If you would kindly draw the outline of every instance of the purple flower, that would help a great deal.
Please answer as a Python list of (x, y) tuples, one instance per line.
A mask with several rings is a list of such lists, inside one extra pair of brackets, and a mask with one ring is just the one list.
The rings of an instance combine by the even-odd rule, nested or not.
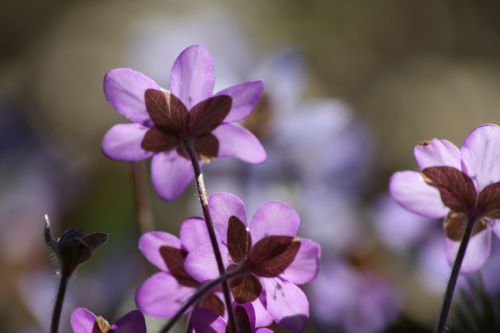
[(492, 124), (478, 126), (465, 137), (461, 150), (447, 140), (434, 139), (420, 144), (415, 147), (414, 153), (418, 164), (422, 172), (406, 171), (394, 173), (390, 182), (390, 190), (394, 199), (405, 208), (420, 215), (434, 218), (445, 217), (444, 226), (446, 237), (446, 254), (449, 262), (453, 262), (466, 227), (468, 218), (474, 218), (476, 222), (472, 232), (472, 237), (462, 265), (461, 272), (469, 272), (479, 269), (484, 263), (490, 252), (492, 230), (500, 237), (500, 225), (495, 222), (500, 216), (500, 140), (500, 127)]
[(322, 269), (317, 278), (311, 285), (312, 306), (316, 317), (321, 327), (325, 329), (319, 332), (358, 333), (373, 333), (380, 332), (396, 320), (399, 314), (400, 300), (394, 289), (380, 278), (370, 273), (364, 273), (339, 260), (330, 260), (322, 265)]
[[(245, 274), (230, 280), (230, 289), (237, 303), (262, 302), (273, 319), (282, 326), (298, 333), (303, 329), (309, 316), (309, 304), (305, 295), (296, 285), (306, 283), (314, 279), (318, 271), (320, 251), (319, 245), (310, 240), (297, 238), (296, 234), (300, 224), (300, 218), (294, 210), (281, 202), (267, 202), (255, 213), (252, 222), (248, 225), (244, 205), (238, 197), (228, 193), (217, 193), (209, 197), (209, 205), (214, 225), (219, 238), (221, 252), (226, 266), (228, 270), (241, 269)], [(210, 242), (206, 243), (189, 252), (185, 262), (186, 271), (193, 277), (201, 282), (213, 279), (219, 276)]]
[[(209, 241), (209, 237), (203, 220), (198, 218), (189, 218), (182, 223), (180, 233), (180, 239), (168, 233), (159, 231), (149, 232), (142, 235), (139, 241), (139, 249), (148, 260), (161, 270), (150, 277), (139, 286), (136, 293), (136, 303), (139, 309), (146, 314), (161, 317), (171, 317), (202, 284), (188, 274), (184, 268), (184, 262), (188, 252)], [(224, 314), (224, 304), (213, 292), (203, 298), (199, 306), (210, 309), (219, 314)]]
[(245, 118), (252, 110), (261, 96), (263, 89), (263, 81), (249, 81), (225, 89), (213, 95), (215, 81), (213, 60), (206, 49), (198, 45), (194, 45), (185, 49), (174, 62), (170, 78), (170, 91), (165, 91), (151, 79), (139, 72), (125, 68), (114, 69), (107, 73), (104, 80), (104, 92), (109, 103), (122, 115), (134, 123), (114, 125), (106, 134), (102, 143), (102, 149), (105, 155), (114, 160), (134, 161), (143, 160), (152, 157), (151, 171), (153, 186), (160, 197), (166, 200), (172, 200), (181, 194), (194, 176), (191, 164), (184, 149), (185, 145), (190, 145), (199, 160), (217, 157), (235, 157), (250, 163), (259, 163), (265, 160), (266, 154), (258, 139), (250, 132), (235, 122)]
[[(198, 308), (193, 311), (191, 318), (194, 330), (198, 333), (226, 333), (228, 328), (226, 320), (217, 314), (207, 309)], [(237, 320), (237, 324), (240, 332), (257, 333), (272, 333), (272, 330), (265, 328), (257, 328), (262, 326), (258, 321), (254, 308), (250, 303), (245, 305), (236, 305), (235, 310), (234, 310)]]
[(76, 308), (71, 315), (71, 326), (74, 333), (107, 333), (111, 332), (118, 333), (146, 333), (146, 326), (144, 317), (140, 311), (136, 310), (129, 312), (113, 324), (109, 324), (103, 317), (97, 316), (85, 308)]

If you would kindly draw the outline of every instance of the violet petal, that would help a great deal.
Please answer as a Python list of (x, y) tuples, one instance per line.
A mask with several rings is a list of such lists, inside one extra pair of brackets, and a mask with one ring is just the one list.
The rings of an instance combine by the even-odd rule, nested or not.
[(101, 146), (102, 152), (108, 157), (113, 160), (132, 161), (138, 161), (146, 159), (152, 156), (153, 152), (144, 150), (141, 145), (141, 143), (145, 135), (149, 128), (143, 126), (138, 124), (117, 124), (107, 131), (102, 141)]
[(173, 235), (166, 232), (158, 231), (153, 231), (142, 234), (139, 240), (139, 249), (144, 256), (152, 263), (157, 267), (162, 270), (168, 272), (168, 269), (163, 258), (160, 253), (160, 247), (165, 246), (181, 249), (181, 243), (179, 239)]
[(271, 201), (264, 204), (255, 214), (250, 225), (250, 231), (252, 238), (254, 244), (266, 236), (288, 236), (295, 237), (300, 225), (300, 218), (296, 211), (284, 203), (276, 201)]
[(199, 102), (212, 96), (215, 83), (213, 59), (205, 48), (199, 45), (192, 45), (182, 51), (175, 61), (172, 68), (170, 78), (170, 89), (172, 93), (181, 99), (188, 109), (190, 109)]
[(113, 333), (146, 333), (146, 325), (144, 316), (141, 312), (137, 310), (133, 310), (122, 317), (111, 326)]
[(449, 166), (461, 170), (461, 154), (459, 149), (450, 141), (442, 139), (434, 139), (417, 145), (414, 149), (414, 154), (419, 167), (422, 169), (430, 167), (443, 166)]
[(140, 72), (127, 68), (116, 68), (105, 74), (104, 81), (104, 93), (110, 105), (121, 114), (132, 122), (144, 125), (152, 123), (147, 112), (144, 97), (145, 89), (154, 89), (161, 90), (161, 87), (155, 82)]
[(319, 270), (320, 248), (319, 244), (311, 240), (300, 238), (301, 246), (292, 263), (280, 276), (282, 278), (295, 284), (304, 284), (313, 280), (316, 276)]
[[(462, 273), (468, 273), (476, 271), (483, 266), (491, 251), (491, 230), (488, 228), (477, 234), (470, 239), (460, 271)], [(449, 264), (453, 265), (461, 242), (451, 240), (445, 236), (445, 246), (446, 254)]]
[(247, 116), (254, 108), (262, 95), (264, 88), (264, 82), (259, 80), (260, 81), (248, 81), (227, 88), (217, 93), (216, 95), (229, 95), (232, 99), (232, 106), (230, 112), (224, 121), (228, 123), (241, 120)]
[(439, 191), (435, 188), (425, 183), (420, 173), (413, 171), (401, 171), (392, 175), (389, 186), (391, 195), (401, 206), (410, 211), (423, 216), (434, 218), (442, 217), (446, 215), (449, 209), (442, 202)]
[(71, 315), (71, 326), (74, 333), (91, 333), (93, 329), (96, 319), (96, 315), (84, 308), (81, 307), (74, 310)]
[(191, 163), (190, 161), (178, 155), (175, 151), (161, 153), (154, 154), (151, 165), (151, 175), (153, 186), (157, 194), (163, 199), (168, 201), (176, 198), (183, 192), (194, 176)]
[(225, 123), (216, 128), (212, 133), (219, 139), (219, 146), (218, 157), (235, 157), (249, 163), (256, 164), (260, 163), (266, 160), (267, 156), (263, 147), (257, 138), (249, 131), (240, 125), (233, 123)]

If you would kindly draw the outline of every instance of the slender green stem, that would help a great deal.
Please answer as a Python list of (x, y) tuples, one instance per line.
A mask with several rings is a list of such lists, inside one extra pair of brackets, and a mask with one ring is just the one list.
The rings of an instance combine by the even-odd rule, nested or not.
[[(226, 274), (220, 250), (218, 245), (214, 227), (208, 205), (208, 198), (200, 165), (190, 142), (184, 142), (184, 148), (190, 159), (193, 167), (199, 198), (210, 239), (216, 260), (219, 273), (222, 276)], [(235, 323), (236, 318), (232, 307), (232, 303), (228, 284), (226, 280), (222, 280), (222, 288), (228, 314), (229, 323), (232, 333), (238, 333), (236, 322)]]
[(60, 320), (63, 307), (64, 300), (67, 287), (69, 279), (71, 274), (67, 274), (62, 272), (57, 294), (55, 303), (52, 315), (51, 326), (50, 333), (58, 333)]
[(467, 225), (454, 262), (444, 297), (440, 315), (438, 321), (436, 328), (436, 333), (443, 333), (445, 330), (454, 292), (459, 275), (461, 266), (463, 262), (468, 244), (469, 243), (476, 218), (472, 216), (468, 218)]
[(186, 302), (171, 318), (167, 323), (160, 331), (159, 333), (165, 333), (169, 331), (177, 322), (184, 314), (189, 308), (198, 302), (201, 298), (214, 289), (221, 283), (226, 281), (230, 278), (243, 274), (243, 269), (237, 269), (227, 273), (201, 286)]

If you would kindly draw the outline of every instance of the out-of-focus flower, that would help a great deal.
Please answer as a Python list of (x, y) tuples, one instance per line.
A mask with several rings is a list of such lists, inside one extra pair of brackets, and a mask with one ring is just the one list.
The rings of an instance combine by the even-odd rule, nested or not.
[(465, 137), (461, 150), (447, 140), (434, 139), (423, 143), (416, 146), (414, 151), (417, 162), (423, 173), (409, 171), (397, 172), (392, 176), (390, 184), (391, 194), (396, 201), (408, 210), (421, 215), (434, 218), (445, 217), (444, 226), (446, 237), (446, 253), (449, 261), (453, 263), (469, 219), (473, 219), (474, 227), (472, 231), (472, 237), (461, 268), (461, 272), (469, 272), (479, 269), (485, 262), (490, 252), (492, 230), (500, 236), (500, 225), (496, 223), (496, 219), (500, 217), (500, 166), (497, 162), (500, 157), (500, 127), (492, 124), (478, 126)]
[(170, 91), (166, 92), (152, 80), (144, 75), (131, 69), (119, 68), (107, 73), (104, 82), (104, 92), (109, 103), (121, 114), (134, 123), (116, 125), (107, 132), (102, 143), (102, 150), (109, 157), (116, 160), (137, 161), (152, 157), (152, 183), (159, 196), (166, 200), (172, 200), (182, 193), (194, 175), (185, 145), (189, 145), (194, 151), (197, 159), (220, 157), (236, 157), (250, 163), (259, 163), (265, 160), (266, 154), (258, 139), (250, 132), (235, 122), (245, 118), (252, 110), (263, 91), (263, 81), (249, 81), (225, 89), (213, 95), (215, 81), (213, 61), (207, 50), (201, 46), (193, 45), (184, 50), (175, 61), (170, 76)]
[[(228, 328), (226, 320), (212, 311), (206, 309), (198, 308), (193, 311), (191, 318), (192, 325), (196, 333), (226, 333)], [(253, 306), (250, 303), (243, 306), (237, 305), (234, 310), (239, 331), (247, 333), (272, 333), (272, 330), (265, 328), (259, 328), (259, 325), (256, 321), (256, 317)]]
[[(191, 218), (184, 221), (181, 226), (180, 239), (168, 233), (159, 231), (149, 232), (142, 235), (139, 241), (139, 249), (148, 260), (161, 270), (150, 277), (139, 286), (136, 293), (136, 302), (139, 309), (147, 314), (159, 317), (171, 317), (202, 284), (194, 279), (184, 268), (184, 264), (187, 254), (202, 244), (210, 241), (203, 219)], [(209, 309), (221, 315), (224, 315), (224, 303), (216, 294), (210, 293), (204, 297), (198, 306)]]
[(339, 260), (334, 260), (322, 263), (322, 268), (316, 279), (311, 286), (311, 294), (313, 311), (321, 327), (321, 332), (360, 333), (374, 333), (382, 331), (397, 319), (399, 312), (399, 298), (393, 289), (381, 279), (370, 273), (363, 273)]
[[(224, 263), (230, 270), (242, 270), (245, 274), (230, 280), (230, 288), (237, 303), (261, 302), (260, 297), (263, 292), (265, 308), (277, 323), (295, 332), (302, 331), (309, 316), (309, 304), (306, 296), (296, 285), (305, 284), (314, 279), (318, 271), (320, 251), (319, 245), (310, 240), (297, 238), (296, 234), (300, 224), (300, 218), (293, 209), (280, 202), (268, 202), (255, 213), (251, 223), (247, 223), (245, 208), (243, 203), (237, 196), (227, 193), (219, 193), (209, 196), (209, 207), (219, 240)], [(186, 259), (185, 267), (191, 276), (201, 282), (217, 278), (218, 272), (210, 242), (191, 250)]]
[(422, 242), (428, 232), (432, 230), (434, 219), (426, 217), (410, 212), (399, 205), (389, 196), (384, 196), (377, 199), (373, 210), (374, 222), (374, 226), (379, 236), (383, 240), (384, 244), (395, 251), (409, 250), (418, 245), (419, 242)]
[(140, 311), (134, 310), (128, 313), (119, 319), (114, 324), (109, 324), (103, 317), (94, 315), (95, 314), (84, 308), (76, 308), (71, 315), (71, 326), (74, 333), (107, 333), (111, 332), (122, 333), (146, 333), (146, 325), (144, 317)]

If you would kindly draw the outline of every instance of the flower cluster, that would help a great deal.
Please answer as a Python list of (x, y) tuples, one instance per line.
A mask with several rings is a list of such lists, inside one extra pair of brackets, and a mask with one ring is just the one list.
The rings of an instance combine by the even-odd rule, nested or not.
[[(250, 163), (260, 163), (266, 159), (266, 152), (253, 134), (235, 122), (243, 119), (252, 111), (263, 91), (263, 81), (250, 81), (227, 88), (214, 95), (214, 69), (213, 60), (205, 48), (195, 45), (185, 49), (175, 61), (171, 71), (169, 91), (164, 90), (143, 74), (130, 69), (121, 68), (107, 72), (104, 82), (104, 92), (109, 103), (133, 124), (116, 124), (105, 135), (102, 144), (103, 153), (112, 159), (128, 161), (139, 161), (152, 157), (151, 174), (154, 189), (163, 200), (172, 200), (179, 196), (195, 175), (204, 217), (187, 218), (182, 224), (179, 237), (162, 231), (145, 232), (139, 239), (139, 249), (148, 260), (160, 270), (142, 283), (136, 291), (136, 304), (143, 313), (163, 318), (172, 317), (171, 323), (187, 312), (191, 312), (190, 325), (197, 332), (268, 332), (267, 328), (273, 321), (294, 332), (302, 331), (309, 316), (309, 304), (305, 295), (298, 286), (314, 279), (318, 271), (320, 251), (318, 243), (296, 237), (300, 222), (299, 216), (293, 209), (281, 202), (268, 202), (256, 212), (251, 223), (247, 222), (244, 204), (238, 197), (229, 193), (216, 193), (207, 198), (199, 163), (217, 157), (235, 157)], [(97, 332), (115, 330), (108, 323), (80, 309), (81, 316), (94, 318)], [(164, 331), (171, 327), (169, 322)]]

